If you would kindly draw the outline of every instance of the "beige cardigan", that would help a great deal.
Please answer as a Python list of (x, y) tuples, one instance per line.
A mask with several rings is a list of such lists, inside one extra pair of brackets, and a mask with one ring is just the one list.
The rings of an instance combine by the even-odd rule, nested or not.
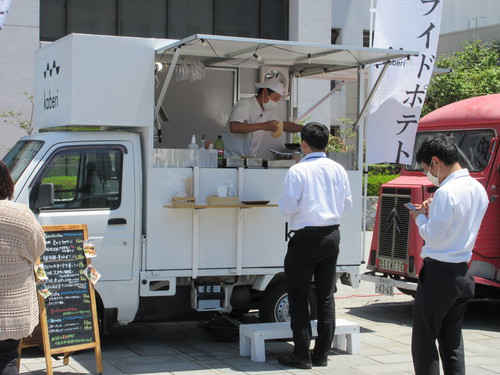
[(20, 339), (29, 335), (38, 323), (38, 309), (37, 294), (34, 276), (34, 266), (36, 259), (42, 255), (45, 250), (45, 242), (43, 230), (30, 209), (25, 205), (5, 200), (0, 200), (0, 340), (13, 339)]

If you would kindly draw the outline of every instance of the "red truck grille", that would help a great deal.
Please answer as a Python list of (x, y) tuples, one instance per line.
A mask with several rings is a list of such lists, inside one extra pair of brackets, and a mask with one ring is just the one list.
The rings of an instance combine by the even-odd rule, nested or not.
[(405, 203), (411, 202), (410, 189), (399, 189), (396, 193), (396, 189), (386, 189), (395, 193), (383, 193), (380, 198), (379, 205), (380, 212), (379, 233), (379, 256), (402, 260), (406, 260), (408, 252), (409, 227), (410, 223), (410, 216), (407, 208), (403, 207)]

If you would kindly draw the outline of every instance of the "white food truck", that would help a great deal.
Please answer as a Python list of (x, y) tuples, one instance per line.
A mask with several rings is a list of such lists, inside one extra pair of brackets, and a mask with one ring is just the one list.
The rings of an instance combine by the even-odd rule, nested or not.
[[(294, 118), (298, 78), (344, 79), (354, 74), (360, 91), (364, 94), (365, 65), (410, 56), (412, 52), (204, 35), (196, 35), (179, 41), (71, 34), (36, 51), (34, 125), (40, 133), (23, 137), (4, 158), (15, 179), (15, 200), (29, 205), (42, 225), (86, 224), (97, 255), (91, 263), (102, 276), (95, 286), (99, 313), (105, 331), (114, 323), (169, 319), (191, 310), (241, 313), (258, 307), (262, 321), (288, 320), (288, 306), (284, 281), (283, 262), (287, 246), (287, 225), (277, 206), (286, 169), (270, 162), (267, 168), (217, 168), (216, 150), (186, 149), (193, 134), (213, 140), (220, 134), (234, 102), (242, 96), (255, 94), (253, 85), (269, 71), (283, 79), (291, 95), (278, 109), (283, 117)], [(357, 162), (348, 172), (354, 199), (354, 208), (343, 216), (341, 228), (342, 242), (338, 265), (338, 278), (356, 287), (359, 282), (359, 266), (362, 260), (362, 170)], [(232, 185), (237, 195), (230, 204), (208, 198), (216, 195), (219, 185)], [(282, 146), (287, 140), (284, 136), (276, 141)], [(362, 157), (362, 147), (358, 147), (357, 160)], [(366, 95), (359, 95), (361, 109)], [(359, 133), (363, 135), (363, 125), (360, 121)], [(277, 143), (266, 146), (277, 148)]]

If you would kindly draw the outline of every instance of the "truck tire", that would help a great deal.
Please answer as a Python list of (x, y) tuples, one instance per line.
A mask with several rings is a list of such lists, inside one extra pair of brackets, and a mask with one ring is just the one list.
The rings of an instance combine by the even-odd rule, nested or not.
[[(261, 299), (259, 310), (259, 317), (262, 322), (290, 322), (289, 305), (285, 280), (280, 280), (268, 286)], [(317, 301), (315, 289), (311, 287), (309, 291), (309, 306), (310, 316), (312, 320), (317, 319)]]
[(117, 323), (117, 318), (118, 308), (107, 308), (109, 309), (104, 308), (103, 302), (98, 293), (95, 294), (96, 298), (97, 318), (98, 319), (99, 331), (101, 337), (108, 336), (112, 326)]

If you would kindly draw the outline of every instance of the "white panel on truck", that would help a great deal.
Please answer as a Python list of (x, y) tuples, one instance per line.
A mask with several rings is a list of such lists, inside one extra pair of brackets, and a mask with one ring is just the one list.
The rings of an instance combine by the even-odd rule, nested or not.
[[(147, 206), (148, 218), (147, 222), (148, 246), (146, 269), (171, 271), (174, 276), (203, 276), (214, 272), (219, 275), (256, 274), (267, 268), (282, 268), (287, 246), (285, 224), (286, 220), (275, 206), (279, 203), (283, 182), (287, 169), (200, 168), (151, 168), (150, 173), (151, 186), (147, 195), (148, 202)], [(361, 204), (359, 199), (354, 199), (354, 209), (345, 213), (341, 224), (341, 253), (339, 257), (338, 265), (358, 265), (361, 260), (359, 235), (351, 235), (359, 232), (361, 227), (360, 216)], [(256, 207), (214, 207), (206, 206), (208, 196), (216, 195), (217, 185), (227, 184), (230, 180), (234, 181), (240, 201), (270, 201), (268, 205)], [(196, 208), (171, 208), (171, 198), (179, 192), (184, 192), (184, 178), (194, 178)], [(354, 198), (361, 195), (361, 180), (356, 173), (349, 173)]]
[(152, 39), (101, 36), (95, 35), (71, 34), (37, 51), (35, 56), (34, 125), (38, 128), (81, 125), (90, 126), (107, 126), (122, 127), (153, 126), (153, 120), (155, 53), (156, 40)]

